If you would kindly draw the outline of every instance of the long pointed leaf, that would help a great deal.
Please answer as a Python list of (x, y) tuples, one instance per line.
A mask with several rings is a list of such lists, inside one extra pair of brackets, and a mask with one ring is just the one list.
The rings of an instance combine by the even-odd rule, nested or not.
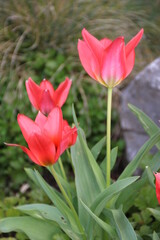
[(155, 231), (153, 234), (153, 240), (160, 240), (160, 239), (157, 233)]
[(160, 221), (160, 211), (156, 209), (150, 208), (148, 208), (148, 209), (157, 220)]
[(78, 229), (75, 223), (75, 221), (73, 217), (72, 212), (65, 202), (64, 202), (63, 198), (59, 197), (61, 196), (57, 194), (57, 193), (42, 177), (37, 170), (33, 171), (34, 170), (30, 169), (28, 171), (32, 177), (33, 178), (35, 178), (39, 185), (43, 190), (52, 202), (62, 213), (63, 214), (67, 217), (70, 222), (72, 226), (75, 231), (78, 231)]
[[(151, 120), (152, 119), (148, 117), (150, 116), (148, 116), (142, 111), (138, 108), (131, 104), (128, 104), (128, 106), (130, 109), (137, 117), (141, 123), (143, 127), (146, 132), (150, 137), (156, 133), (156, 132), (160, 130), (160, 128)], [(159, 150), (160, 148), (160, 143), (157, 143), (156, 145), (158, 148)]]
[(159, 131), (154, 135), (144, 144), (135, 157), (127, 166), (120, 176), (119, 179), (124, 179), (122, 178), (130, 177), (135, 171), (139, 165), (141, 161), (145, 155), (145, 154), (149, 152), (152, 147), (158, 142), (160, 141), (160, 131)]
[(98, 157), (102, 149), (105, 144), (106, 140), (106, 137), (103, 137), (98, 143), (93, 146), (95, 147), (92, 147), (91, 151), (93, 155), (93, 156), (95, 159), (95, 161)]
[(132, 177), (121, 180), (116, 181), (116, 182), (111, 185), (97, 196), (97, 197), (93, 203), (90, 208), (91, 208), (96, 215), (99, 216), (99, 215), (106, 206), (107, 202), (113, 198), (116, 194), (118, 194), (125, 188), (136, 181), (139, 177), (135, 176), (137, 177)]
[(61, 228), (71, 239), (76, 240), (74, 239), (78, 240), (82, 239), (82, 237), (81, 233), (76, 232), (72, 229), (70, 224), (67, 218), (55, 207), (45, 204), (27, 204), (29, 205), (24, 205), (16, 207), (19, 210), (33, 217), (38, 218), (50, 220), (56, 222)]
[(56, 223), (55, 225), (43, 220), (39, 219), (34, 219), (36, 218), (25, 216), (27, 217), (13, 217), (7, 218), (0, 220), (0, 231), (6, 233), (13, 231), (19, 232), (23, 232), (32, 240), (52, 240), (54, 235), (61, 232)]
[(132, 226), (122, 211), (123, 210), (117, 209), (119, 210), (114, 209), (116, 210), (111, 210), (111, 212), (112, 212), (116, 227), (117, 231), (118, 236), (119, 234), (119, 239), (122, 240), (137, 240), (137, 237), (135, 232), (134, 231)]
[(110, 235), (111, 239), (114, 239), (115, 240), (116, 234), (114, 229), (108, 224), (95, 215), (85, 204), (82, 200), (80, 200), (82, 204), (86, 210), (97, 223), (101, 228), (102, 228)]

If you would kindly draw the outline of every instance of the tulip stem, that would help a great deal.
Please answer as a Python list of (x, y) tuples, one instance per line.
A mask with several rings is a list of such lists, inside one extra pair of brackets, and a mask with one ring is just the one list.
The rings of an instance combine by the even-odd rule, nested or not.
[(107, 188), (110, 184), (111, 172), (110, 167), (111, 169), (111, 117), (112, 101), (112, 88), (108, 88), (108, 92), (107, 109), (107, 119), (106, 126), (107, 124), (106, 129), (106, 154), (107, 158), (106, 167), (106, 182)]
[(60, 156), (58, 161), (62, 174), (64, 179), (67, 181), (67, 179), (63, 165), (61, 158), (60, 159)]
[(67, 155), (71, 164), (72, 168), (72, 169), (75, 175), (74, 165), (73, 167), (73, 165), (71, 155), (69, 149), (66, 149)]
[(48, 167), (50, 170), (53, 176), (56, 181), (56, 182), (59, 187), (59, 188), (61, 191), (65, 199), (73, 214), (75, 218), (75, 220), (80, 231), (83, 235), (83, 239), (85, 240), (86, 239), (84, 231), (79, 219), (79, 218), (72, 203), (66, 193), (61, 183), (55, 170), (53, 167), (53, 165), (52, 165)]

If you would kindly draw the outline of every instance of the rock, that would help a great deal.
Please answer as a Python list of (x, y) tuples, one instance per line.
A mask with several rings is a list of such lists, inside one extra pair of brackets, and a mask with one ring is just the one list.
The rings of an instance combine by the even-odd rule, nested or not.
[(122, 92), (122, 100), (121, 105), (120, 116), (121, 126), (124, 134), (124, 138), (126, 143), (126, 147), (127, 161), (131, 161), (147, 139), (149, 139), (148, 135), (144, 131), (142, 126), (134, 115), (129, 109), (127, 105), (130, 103), (141, 109), (144, 112), (159, 126), (160, 114), (160, 58), (158, 58), (150, 64), (142, 71), (138, 74), (135, 78)]

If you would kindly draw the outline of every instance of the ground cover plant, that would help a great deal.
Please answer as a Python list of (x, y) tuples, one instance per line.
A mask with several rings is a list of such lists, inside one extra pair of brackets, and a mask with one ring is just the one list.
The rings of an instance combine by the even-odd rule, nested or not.
[[(135, 57), (135, 49), (142, 38), (143, 34), (143, 28), (125, 45), (123, 36), (118, 37), (113, 41), (108, 38), (104, 38), (100, 41), (92, 35), (84, 28), (82, 31), (83, 40), (78, 40), (78, 49), (80, 60), (86, 72), (98, 83), (108, 88), (107, 107), (106, 136), (101, 139), (90, 150), (86, 140), (85, 134), (78, 121), (75, 110), (74, 105), (72, 105), (72, 111), (74, 122), (72, 128), (63, 117), (62, 109), (61, 108), (67, 99), (72, 82), (68, 77), (55, 89), (49, 81), (45, 79), (38, 86), (30, 77), (26, 82), (26, 88), (28, 97), (32, 105), (38, 111), (35, 121), (23, 114), (19, 113), (17, 117), (18, 124), (28, 147), (24, 146), (20, 143), (5, 143), (9, 147), (19, 147), (30, 159), (30, 160), (41, 167), (45, 167), (52, 176), (56, 182), (60, 192), (50, 186), (36, 169), (26, 168), (25, 170), (29, 178), (47, 195), (51, 202), (50, 204), (42, 203), (34, 203), (17, 206), (15, 209), (20, 211), (22, 215), (5, 218), (0, 221), (0, 230), (5, 233), (13, 231), (25, 233), (29, 239), (37, 240), (44, 239), (115, 239), (131, 240), (142, 239), (159, 239), (160, 232), (157, 223), (148, 229), (147, 224), (153, 222), (153, 217), (159, 221), (160, 215), (157, 200), (160, 204), (160, 173), (157, 173), (160, 167), (160, 161), (159, 152), (151, 157), (141, 176), (132, 176), (155, 144), (159, 150), (160, 132), (159, 127), (147, 116), (141, 110), (130, 104), (129, 105), (130, 110), (135, 114), (150, 137), (148, 141), (144, 144), (132, 161), (130, 162), (119, 176), (117, 180), (111, 179), (111, 172), (116, 162), (118, 150), (117, 147), (111, 149), (111, 119), (112, 91), (114, 87), (122, 82), (130, 73), (134, 67)], [(74, 172), (75, 178), (75, 183), (71, 185), (68, 180), (60, 156), (66, 151)], [(104, 144), (106, 145), (106, 152), (104, 160), (101, 165), (96, 162)], [(131, 208), (139, 208), (140, 214), (133, 213), (128, 220), (127, 215)], [(152, 194), (147, 198), (146, 191)], [(146, 197), (144, 202), (141, 196)], [(156, 177), (156, 186), (154, 182)]]

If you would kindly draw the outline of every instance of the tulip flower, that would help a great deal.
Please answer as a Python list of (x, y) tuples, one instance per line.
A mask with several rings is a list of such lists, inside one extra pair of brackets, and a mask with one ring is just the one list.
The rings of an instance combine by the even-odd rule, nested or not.
[(135, 48), (138, 44), (142, 37), (143, 33), (143, 29), (125, 45), (124, 38), (122, 36), (117, 38), (113, 41), (107, 38), (102, 39), (100, 41), (93, 36), (85, 29), (82, 29), (82, 35), (84, 40), (78, 40), (78, 49), (80, 60), (84, 68), (89, 75), (95, 80), (101, 84), (108, 88), (107, 112), (106, 139), (106, 157), (107, 155), (106, 162), (106, 186), (108, 187), (110, 184), (111, 166), (110, 162), (111, 162), (111, 117), (112, 95), (112, 88), (119, 84), (119, 83), (129, 75), (133, 68), (135, 59)]
[(41, 111), (44, 114), (49, 114), (52, 109), (57, 106), (60, 107), (62, 107), (66, 100), (69, 93), (69, 92), (72, 82), (69, 78), (66, 78), (64, 82), (63, 81), (55, 91), (52, 85), (48, 80), (44, 79), (40, 84), (40, 86), (35, 83), (30, 77), (26, 82), (26, 87), (29, 99), (32, 104), (36, 109)]
[(160, 173), (155, 173), (156, 181), (156, 193), (157, 199), (160, 205)]
[(112, 88), (119, 84), (119, 83), (129, 75), (133, 68), (135, 59), (135, 48), (138, 44), (142, 37), (143, 33), (143, 29), (140, 30), (138, 34), (134, 37), (125, 45), (124, 37), (118, 37), (113, 41), (107, 38), (102, 39), (100, 41), (93, 36), (85, 29), (82, 29), (82, 35), (84, 40), (79, 40), (78, 45), (78, 49), (80, 60), (85, 70), (93, 79), (97, 81), (101, 84), (107, 87)]
[(75, 144), (77, 136), (77, 131), (76, 127), (72, 128), (68, 125), (67, 121), (63, 120), (62, 112), (59, 107), (55, 107), (49, 114), (48, 117), (39, 112), (34, 122), (33, 120), (22, 114), (18, 114), (17, 120), (23, 135), (28, 145), (28, 148), (17, 144), (8, 144), (6, 145), (20, 147), (29, 157), (33, 162), (39, 165), (44, 166), (48, 166), (54, 164), (58, 159), (63, 152), (69, 147)]

